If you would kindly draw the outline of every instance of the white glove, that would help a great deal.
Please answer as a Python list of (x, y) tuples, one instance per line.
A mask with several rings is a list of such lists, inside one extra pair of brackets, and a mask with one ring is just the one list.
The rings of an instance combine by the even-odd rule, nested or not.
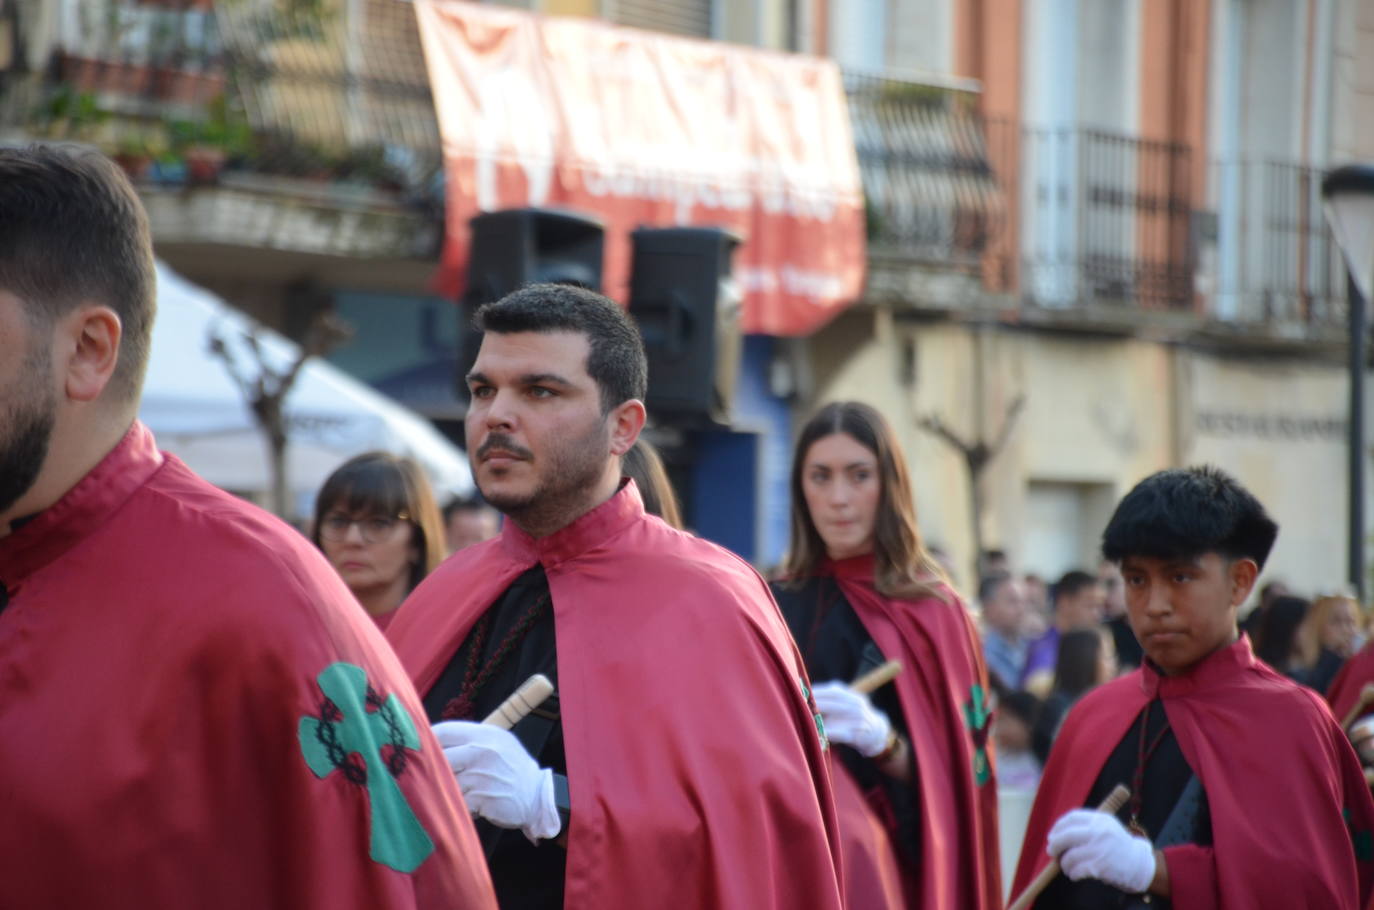
[(557, 836), (562, 826), (554, 798), (553, 771), (539, 766), (513, 734), (494, 726), (468, 721), (447, 721), (433, 725), (432, 729), (456, 778), (470, 810), (500, 827), (521, 829), (532, 842)]
[(820, 711), (827, 736), (831, 741), (851, 745), (862, 755), (870, 757), (877, 755), (886, 748), (892, 728), (891, 722), (885, 713), (874, 707), (867, 696), (854, 691), (842, 682), (832, 681), (814, 685), (813, 691), (816, 707)]
[(1132, 894), (1145, 893), (1154, 879), (1156, 868), (1153, 845), (1146, 839), (1130, 833), (1113, 814), (1091, 809), (1075, 809), (1065, 814), (1055, 823), (1048, 837), (1048, 852), (1058, 857), (1063, 872), (1074, 881), (1093, 878)]

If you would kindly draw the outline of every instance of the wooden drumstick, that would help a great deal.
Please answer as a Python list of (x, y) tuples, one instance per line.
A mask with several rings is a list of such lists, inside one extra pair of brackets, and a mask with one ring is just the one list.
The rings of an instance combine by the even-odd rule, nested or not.
[(869, 694), (894, 679), (902, 669), (902, 664), (900, 660), (889, 660), (870, 671), (861, 675), (850, 682), (848, 688), (860, 694)]
[[(1060, 864), (1058, 859), (1054, 858), (1029, 885), (1016, 900), (1009, 905), (1007, 910), (1027, 910), (1044, 890), (1060, 874)], [(1123, 784), (1118, 784), (1096, 809), (1114, 815), (1125, 803), (1130, 795), (1130, 789)]]
[(1374, 699), (1374, 681), (1364, 685), (1355, 704), (1351, 707), (1341, 723), (1342, 729), (1348, 729), (1359, 717), (1364, 708)]
[(548, 678), (541, 674), (535, 674), (525, 681), (519, 688), (484, 719), (482, 723), (508, 730), (535, 709), (554, 691), (554, 686)]

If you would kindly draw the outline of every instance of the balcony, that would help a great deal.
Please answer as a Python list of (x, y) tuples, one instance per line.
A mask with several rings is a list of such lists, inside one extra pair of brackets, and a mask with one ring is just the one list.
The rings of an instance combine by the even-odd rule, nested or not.
[(1200, 163), (1189, 147), (1088, 128), (1044, 128), (982, 117), (976, 112), (976, 94), (962, 89), (887, 80), (846, 73), (846, 87), (867, 205), (870, 264), (868, 299), (939, 311), (984, 307), (1019, 311), (1021, 318), (1126, 329), (1145, 323), (1197, 328), (1212, 325), (1236, 332), (1295, 338), (1333, 338), (1345, 321), (1344, 270), (1320, 209), (1320, 170), (1279, 162)]
[(98, 146), (120, 162), (139, 185), (159, 243), (231, 245), (348, 257), (434, 258), (441, 233), (442, 195), (439, 139), (412, 6), (401, 0), (316, 0), (285, 3), (197, 0), (93, 0), (68, 6), (60, 16), (49, 64), (43, 72), (13, 73), (0, 87), (0, 126), (9, 138), (34, 137), (84, 142)]

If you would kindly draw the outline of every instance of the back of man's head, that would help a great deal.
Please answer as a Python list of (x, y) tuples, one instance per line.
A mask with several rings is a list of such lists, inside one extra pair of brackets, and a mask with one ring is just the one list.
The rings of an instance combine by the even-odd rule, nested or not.
[(478, 309), (475, 323), (479, 330), (498, 334), (571, 332), (586, 335), (589, 345), (586, 373), (598, 384), (603, 414), (631, 399), (644, 400), (647, 388), (647, 362), (641, 337), (631, 317), (611, 299), (587, 289), (570, 285), (537, 284), (527, 286)]
[(122, 330), (118, 361), (111, 385), (111, 394), (126, 401), (137, 398), (146, 369), (155, 310), (155, 270), (149, 226), (144, 208), (123, 172), (99, 153), (70, 146), (36, 145), (23, 148), (0, 148), (0, 289), (21, 299), (32, 325), (45, 330), (78, 306), (92, 303), (109, 307), (118, 315)]
[(1167, 559), (1192, 559), (1214, 552), (1229, 560), (1249, 558), (1262, 569), (1276, 538), (1279, 528), (1258, 500), (1230, 475), (1213, 466), (1161, 471), (1140, 482), (1121, 501), (1103, 533), (1102, 550), (1106, 558), (1118, 563), (1131, 556)]

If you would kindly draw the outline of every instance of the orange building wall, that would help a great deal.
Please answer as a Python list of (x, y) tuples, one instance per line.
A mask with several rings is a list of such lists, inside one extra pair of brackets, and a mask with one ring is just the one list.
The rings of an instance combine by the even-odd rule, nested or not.
[(1170, 156), (1169, 173), (1159, 173), (1162, 156), (1143, 155), (1139, 185), (1148, 192), (1187, 203), (1187, 211), (1168, 210), (1163, 207), (1144, 207), (1137, 219), (1137, 256), (1141, 260), (1173, 264), (1173, 272), (1191, 273), (1186, 265), (1191, 254), (1191, 211), (1204, 210), (1208, 154), (1206, 135), (1208, 93), (1211, 4), (1194, 0), (1142, 0), (1139, 134), (1142, 139), (1179, 146), (1187, 151), (1181, 156)]
[(1003, 191), (1005, 208), (1003, 222), (984, 257), (984, 280), (991, 291), (1013, 292), (1019, 284), (1020, 164), (1020, 142), (1023, 23), (1023, 0), (956, 0), (954, 24), (954, 74), (981, 81), (980, 112), (987, 120), (986, 137), (989, 159)]

